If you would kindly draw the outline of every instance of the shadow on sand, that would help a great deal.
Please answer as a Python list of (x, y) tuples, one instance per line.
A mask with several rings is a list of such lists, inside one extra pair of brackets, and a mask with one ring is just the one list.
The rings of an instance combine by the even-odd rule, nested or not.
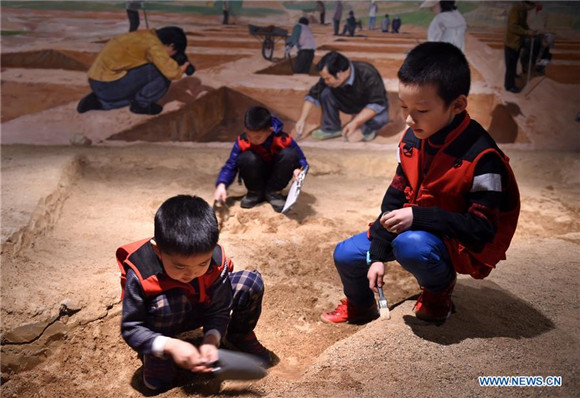
[(552, 330), (555, 326), (552, 321), (528, 303), (504, 290), (491, 281), (482, 281), (471, 279), (459, 280), (452, 297), (457, 311), (445, 323), (439, 326), (422, 321), (410, 315), (403, 316), (405, 323), (409, 325), (417, 336), (443, 345), (457, 344), (466, 339), (503, 337), (515, 339), (532, 338)]

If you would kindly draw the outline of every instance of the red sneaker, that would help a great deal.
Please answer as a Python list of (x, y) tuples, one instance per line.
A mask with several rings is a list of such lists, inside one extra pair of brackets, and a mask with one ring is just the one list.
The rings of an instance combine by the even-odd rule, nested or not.
[(259, 359), (265, 367), (269, 367), (273, 365), (273, 358), (271, 352), (262, 345), (258, 340), (254, 332), (253, 331), (243, 335), (227, 335), (224, 344), (224, 346), (235, 350), (253, 355)]
[(456, 281), (456, 277), (446, 288), (441, 291), (435, 292), (421, 288), (422, 292), (418, 298), (413, 308), (417, 318), (425, 321), (432, 322), (442, 323), (450, 316), (454, 309), (454, 306), (451, 297)]
[(341, 303), (332, 311), (321, 314), (321, 320), (327, 323), (347, 323), (362, 324), (367, 323), (379, 317), (379, 312), (376, 303), (374, 303), (370, 306), (365, 308), (353, 305), (347, 298), (341, 299)]

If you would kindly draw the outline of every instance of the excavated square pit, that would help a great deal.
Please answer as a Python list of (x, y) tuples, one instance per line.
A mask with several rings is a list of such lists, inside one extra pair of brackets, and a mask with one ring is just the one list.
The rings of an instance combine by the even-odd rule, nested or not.
[[(361, 61), (371, 63), (379, 72), (384, 79), (397, 79), (397, 73), (403, 62), (403, 58), (372, 58), (356, 55), (351, 55), (345, 53), (352, 61)], [(292, 66), (296, 61), (295, 55), (291, 60), (287, 59), (277, 62), (270, 66), (255, 72), (258, 74), (281, 75), (293, 75)], [(470, 65), (471, 75), (472, 81), (484, 81), (483, 77), (476, 68)], [(316, 70), (316, 65), (322, 57), (320, 56), (315, 56), (311, 67), (309, 73), (310, 76), (320, 76)]]
[[(239, 86), (236, 90), (224, 87), (210, 92), (194, 102), (186, 105), (176, 111), (163, 114), (110, 136), (109, 140), (158, 142), (167, 141), (217, 142), (233, 142), (243, 129), (243, 117), (247, 109), (252, 106), (265, 106), (285, 123), (284, 131), (290, 133), (300, 113), (306, 91), (281, 89), (262, 89)], [(527, 138), (519, 128), (513, 117), (520, 112), (515, 104), (503, 105), (494, 94), (470, 94), (469, 99), (468, 110), (471, 116), (486, 128), (498, 143), (528, 142)], [(397, 92), (388, 92), (390, 123), (379, 131), (375, 143), (397, 143), (405, 126), (405, 122), (399, 106)], [(308, 121), (315, 124), (320, 118), (319, 108), (311, 116)], [(341, 114), (343, 123), (349, 121), (348, 116)], [(313, 140), (309, 136), (306, 140)]]
[[(3, 371), (14, 373), (37, 366), (45, 359), (45, 350), (56, 353), (50, 360), (74, 367), (80, 365), (101, 370), (122, 363), (127, 364), (127, 372), (139, 371), (138, 360), (119, 335), (120, 301), (119, 271), (113, 254), (119, 245), (153, 235), (153, 213), (166, 198), (183, 193), (198, 195), (211, 203), (215, 179), (229, 152), (229, 148), (195, 148), (147, 145), (133, 145), (114, 148), (90, 148), (74, 157), (75, 148), (57, 149), (15, 149), (4, 154), (43, 168), (57, 167), (46, 159), (63, 155), (71, 160), (57, 168), (67, 177), (53, 182), (58, 188), (41, 201), (28, 226), (19, 238), (9, 238), (2, 251), (2, 345)], [(239, 199), (245, 190), (235, 184), (230, 187), (229, 211), (223, 219), (219, 240), (235, 263), (235, 270), (256, 269), (262, 273), (266, 287), (262, 315), (256, 331), (262, 343), (283, 359), (283, 369), (297, 376), (328, 347), (362, 329), (354, 325), (342, 329), (320, 322), (319, 314), (334, 308), (342, 294), (340, 279), (334, 268), (332, 256), (334, 245), (357, 231), (363, 231), (374, 218), (386, 186), (384, 176), (396, 166), (395, 152), (310, 149), (309, 154), (313, 171), (306, 182), (299, 202), (289, 215), (278, 214), (266, 203), (252, 209), (240, 209)], [(395, 263), (388, 263), (385, 292), (391, 307), (417, 294), (418, 287), (414, 278)], [(98, 337), (97, 355), (86, 355), (86, 347), (70, 346), (65, 350), (58, 349), (71, 341), (84, 341), (84, 333)], [(103, 361), (102, 350), (115, 356), (115, 361)], [(303, 341), (299, 348), (287, 342)], [(62, 312), (63, 305), (73, 312)], [(22, 242), (17, 248), (12, 244)]]
[[(1, 56), (2, 67), (16, 68), (59, 69), (77, 71), (88, 71), (99, 52), (45, 49), (47, 50), (41, 50), (20, 52), (4, 53)], [(189, 52), (188, 56), (195, 66), (197, 70), (202, 70), (218, 66), (244, 58), (249, 56), (244, 54), (196, 54), (194, 48), (189, 48)]]

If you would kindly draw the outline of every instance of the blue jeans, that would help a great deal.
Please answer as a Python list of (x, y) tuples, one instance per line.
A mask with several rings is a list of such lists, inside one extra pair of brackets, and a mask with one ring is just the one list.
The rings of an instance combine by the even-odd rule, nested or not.
[[(343, 106), (336, 98), (329, 87), (326, 87), (322, 92), (320, 96), (320, 103), (322, 111), (322, 125), (321, 129), (325, 132), (330, 132), (339, 131), (342, 129), (339, 111), (352, 115), (357, 114), (361, 111), (355, 109)], [(377, 114), (362, 126), (363, 135), (367, 135), (374, 131), (379, 130), (388, 123), (389, 119), (388, 113), (388, 109), (384, 109), (381, 113)]]
[[(430, 233), (423, 231), (406, 231), (399, 235), (392, 241), (393, 251), (392, 257), (388, 261), (397, 260), (403, 268), (415, 276), (419, 284), (428, 290), (437, 291), (444, 289), (455, 277), (455, 272), (445, 245), (441, 239)], [(358, 306), (367, 307), (374, 302), (374, 294), (368, 285), (367, 273), (369, 268), (367, 261), (367, 253), (370, 248), (370, 241), (367, 237), (367, 232), (363, 232), (337, 244), (334, 253), (334, 262), (343, 284), (344, 292), (349, 301)]]
[(374, 30), (375, 28), (376, 17), (372, 16), (370, 17), (369, 18), (369, 30)]
[(93, 80), (89, 80), (90, 87), (101, 103), (104, 110), (115, 109), (130, 105), (134, 100), (140, 107), (145, 108), (161, 99), (167, 92), (171, 82), (152, 64), (150, 63), (130, 70), (120, 79), (110, 82), (104, 82)]

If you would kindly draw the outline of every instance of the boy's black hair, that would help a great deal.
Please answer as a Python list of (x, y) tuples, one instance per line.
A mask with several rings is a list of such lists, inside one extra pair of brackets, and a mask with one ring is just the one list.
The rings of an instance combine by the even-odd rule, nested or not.
[(329, 74), (337, 78), (338, 72), (343, 72), (347, 70), (350, 65), (350, 61), (345, 56), (338, 52), (332, 51), (323, 56), (316, 66), (317, 71), (320, 72), (326, 67)]
[(263, 107), (257, 106), (249, 108), (245, 114), (244, 120), (244, 124), (247, 130), (254, 131), (261, 131), (272, 127), (272, 118), (271, 114), (269, 110)]
[(187, 45), (187, 39), (185, 34), (183, 30), (179, 27), (174, 26), (170, 26), (156, 29), (156, 33), (161, 42), (166, 45), (170, 45), (173, 44), (175, 50), (179, 53), (185, 53)]
[(154, 220), (154, 237), (158, 247), (161, 252), (174, 255), (188, 256), (210, 252), (216, 247), (219, 237), (219, 230), (215, 213), (206, 201), (196, 196), (184, 195), (179, 195), (167, 199), (156, 212)]
[(418, 45), (410, 51), (398, 72), (398, 77), (401, 83), (416, 85), (423, 85), (432, 84), (436, 86), (438, 95), (442, 98), (447, 106), (460, 95), (468, 95), (470, 88), (470, 72), (469, 65), (464, 55), (461, 50), (452, 44), (443, 42), (426, 42)]
[(309, 25), (309, 21), (308, 18), (304, 17), (301, 17), (298, 22), (305, 25)]
[(385, 14), (385, 18), (388, 18), (389, 16), (389, 14)]
[(455, 4), (457, 2), (453, 1), (439, 1), (441, 12), (446, 12), (456, 10), (457, 8)]

